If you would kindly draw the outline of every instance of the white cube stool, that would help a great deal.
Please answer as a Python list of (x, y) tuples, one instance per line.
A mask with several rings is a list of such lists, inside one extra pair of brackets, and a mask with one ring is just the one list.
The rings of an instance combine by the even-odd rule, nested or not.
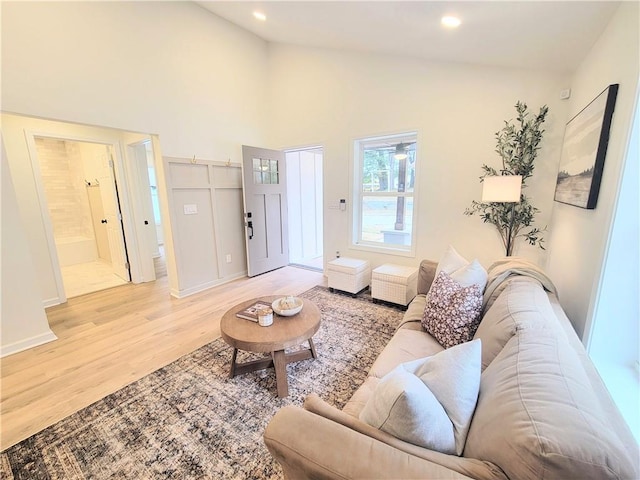
[(413, 300), (417, 293), (417, 285), (418, 269), (414, 267), (409, 267), (391, 264), (384, 264), (374, 269), (372, 273), (372, 282), (371, 286), (372, 296), (373, 300), (382, 300), (406, 306)]
[(359, 292), (369, 286), (370, 282), (371, 272), (369, 261), (358, 259), (345, 257), (341, 257), (328, 262), (327, 267), (328, 284), (330, 291), (338, 290), (350, 293), (354, 296)]

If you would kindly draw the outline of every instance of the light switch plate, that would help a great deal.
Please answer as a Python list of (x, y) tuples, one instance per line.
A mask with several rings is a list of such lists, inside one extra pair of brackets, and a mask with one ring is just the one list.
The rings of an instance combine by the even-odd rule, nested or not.
[(197, 205), (195, 204), (184, 204), (183, 207), (184, 214), (187, 215), (197, 214), (198, 212)]

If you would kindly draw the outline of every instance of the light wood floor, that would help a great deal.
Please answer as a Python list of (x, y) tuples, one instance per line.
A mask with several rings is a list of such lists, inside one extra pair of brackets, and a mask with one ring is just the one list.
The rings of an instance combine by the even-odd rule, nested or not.
[(318, 284), (327, 285), (322, 273), (291, 267), (286, 267), (251, 279), (245, 278), (181, 299), (170, 298), (167, 276), (151, 283), (121, 286), (71, 299), (65, 304), (46, 309), (49, 323), (59, 340), (1, 359), (0, 451), (5, 449), (113, 392), (219, 337), (219, 321), (223, 314), (237, 303), (257, 296), (298, 294)]

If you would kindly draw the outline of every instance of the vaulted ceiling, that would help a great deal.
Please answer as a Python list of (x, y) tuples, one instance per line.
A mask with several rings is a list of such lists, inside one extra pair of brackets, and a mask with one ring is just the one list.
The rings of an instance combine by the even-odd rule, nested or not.
[[(197, 1), (202, 7), (270, 42), (406, 56), (430, 60), (570, 72), (575, 70), (602, 32), (621, 2), (607, 1), (392, 1), (260, 1)], [(445, 29), (440, 22), (442, 15), (457, 15), (463, 23), (456, 29)], [(253, 15), (253, 11), (261, 11), (266, 17), (266, 21), (257, 20)]]

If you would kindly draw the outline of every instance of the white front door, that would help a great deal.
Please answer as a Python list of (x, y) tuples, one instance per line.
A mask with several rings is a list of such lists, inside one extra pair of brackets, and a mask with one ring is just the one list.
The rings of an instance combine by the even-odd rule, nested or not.
[(243, 146), (243, 189), (245, 213), (245, 236), (246, 240), (248, 276), (252, 277), (287, 265), (289, 261), (288, 244), (286, 182), (285, 158), (283, 152), (247, 146)]

